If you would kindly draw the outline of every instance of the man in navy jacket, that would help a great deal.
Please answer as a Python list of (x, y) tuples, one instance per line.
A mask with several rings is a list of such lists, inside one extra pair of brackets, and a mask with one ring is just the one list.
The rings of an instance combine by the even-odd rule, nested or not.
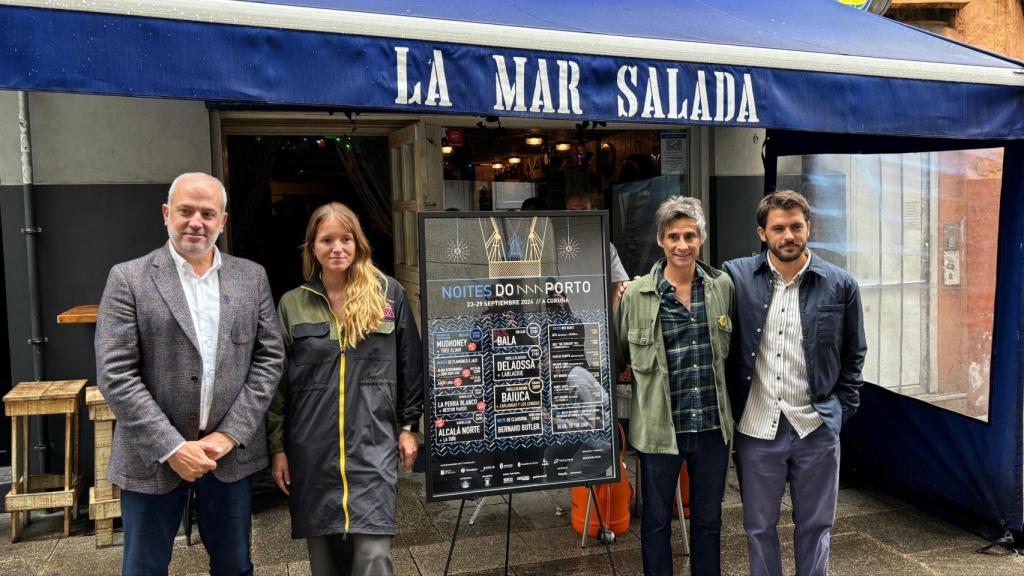
[(776, 528), (785, 484), (788, 478), (794, 508), (796, 569), (798, 575), (826, 574), (837, 493), (840, 454), (839, 435), (843, 423), (857, 411), (866, 347), (858, 283), (845, 271), (809, 251), (807, 245), (811, 226), (809, 205), (803, 196), (788, 189), (764, 197), (757, 208), (758, 234), (768, 249), (759, 255), (728, 261), (722, 268), (734, 281), (736, 314), (729, 364), (729, 392), (737, 425), (735, 445), (744, 509), (744, 525), (748, 539), (751, 574), (758, 575), (782, 574), (780, 545)]

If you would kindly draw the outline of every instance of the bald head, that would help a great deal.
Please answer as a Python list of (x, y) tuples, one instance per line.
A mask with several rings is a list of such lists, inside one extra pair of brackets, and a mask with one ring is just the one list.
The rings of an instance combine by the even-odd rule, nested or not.
[(195, 184), (212, 187), (219, 192), (221, 200), (221, 212), (226, 211), (227, 197), (226, 189), (220, 180), (208, 174), (200, 172), (190, 172), (179, 175), (171, 184), (168, 193), (167, 206), (173, 205), (173, 200), (177, 191), (182, 185), (189, 184)]
[(226, 191), (219, 180), (206, 174), (198, 173), (186, 173), (175, 179), (168, 193), (168, 203), (162, 206), (163, 219), (171, 242), (176, 250), (183, 258), (191, 263), (198, 274), (212, 264), (213, 256), (212, 250), (227, 220), (227, 215), (223, 208), (226, 203)]

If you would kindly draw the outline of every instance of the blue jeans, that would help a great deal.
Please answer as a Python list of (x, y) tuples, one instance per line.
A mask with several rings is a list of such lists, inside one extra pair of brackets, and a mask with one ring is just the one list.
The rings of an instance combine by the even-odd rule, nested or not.
[(642, 558), (645, 576), (672, 575), (671, 533), (672, 511), (675, 507), (675, 493), (682, 463), (686, 461), (690, 482), (690, 524), (691, 574), (695, 576), (720, 574), (721, 504), (724, 492), (728, 459), (728, 448), (719, 429), (704, 432), (678, 434), (676, 438), (679, 455), (640, 453), (641, 473), (641, 486), (643, 502), (641, 534)]
[[(207, 474), (191, 486), (196, 492), (196, 515), (202, 540), (210, 558), (210, 573), (214, 576), (232, 576), (251, 575), (254, 569), (250, 559), (250, 544), (252, 501), (251, 493), (252, 479), (248, 477), (233, 483), (223, 483), (212, 474)], [(123, 576), (166, 575), (171, 558), (174, 541), (183, 517), (189, 484), (184, 482), (167, 494), (155, 495), (121, 490), (121, 507), (124, 532), (124, 552), (122, 570)]]

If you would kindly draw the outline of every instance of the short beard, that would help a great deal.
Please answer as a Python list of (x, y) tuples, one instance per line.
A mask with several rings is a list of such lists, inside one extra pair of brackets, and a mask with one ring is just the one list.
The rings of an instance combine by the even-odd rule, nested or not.
[(806, 252), (806, 244), (799, 245), (799, 251), (795, 255), (791, 256), (784, 253), (782, 251), (770, 246), (770, 250), (777, 260), (784, 262), (792, 262), (797, 260)]

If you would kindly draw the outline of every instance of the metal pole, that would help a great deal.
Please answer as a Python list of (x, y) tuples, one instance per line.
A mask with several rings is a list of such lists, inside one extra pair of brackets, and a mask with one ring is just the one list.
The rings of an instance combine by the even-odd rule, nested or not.
[[(24, 213), (24, 226), (21, 230), (25, 237), (31, 333), (28, 343), (33, 347), (33, 380), (44, 380), (44, 366), (43, 347), (46, 342), (42, 329), (39, 290), (37, 237), (43, 230), (36, 225), (34, 210), (34, 183), (30, 127), (29, 96), (28, 92), (18, 91), (19, 109), (19, 123)], [(50, 448), (45, 416), (32, 419), (33, 434), (38, 442), (34, 449), (35, 458), (39, 471), (44, 473), (48, 470), (47, 453)]]

